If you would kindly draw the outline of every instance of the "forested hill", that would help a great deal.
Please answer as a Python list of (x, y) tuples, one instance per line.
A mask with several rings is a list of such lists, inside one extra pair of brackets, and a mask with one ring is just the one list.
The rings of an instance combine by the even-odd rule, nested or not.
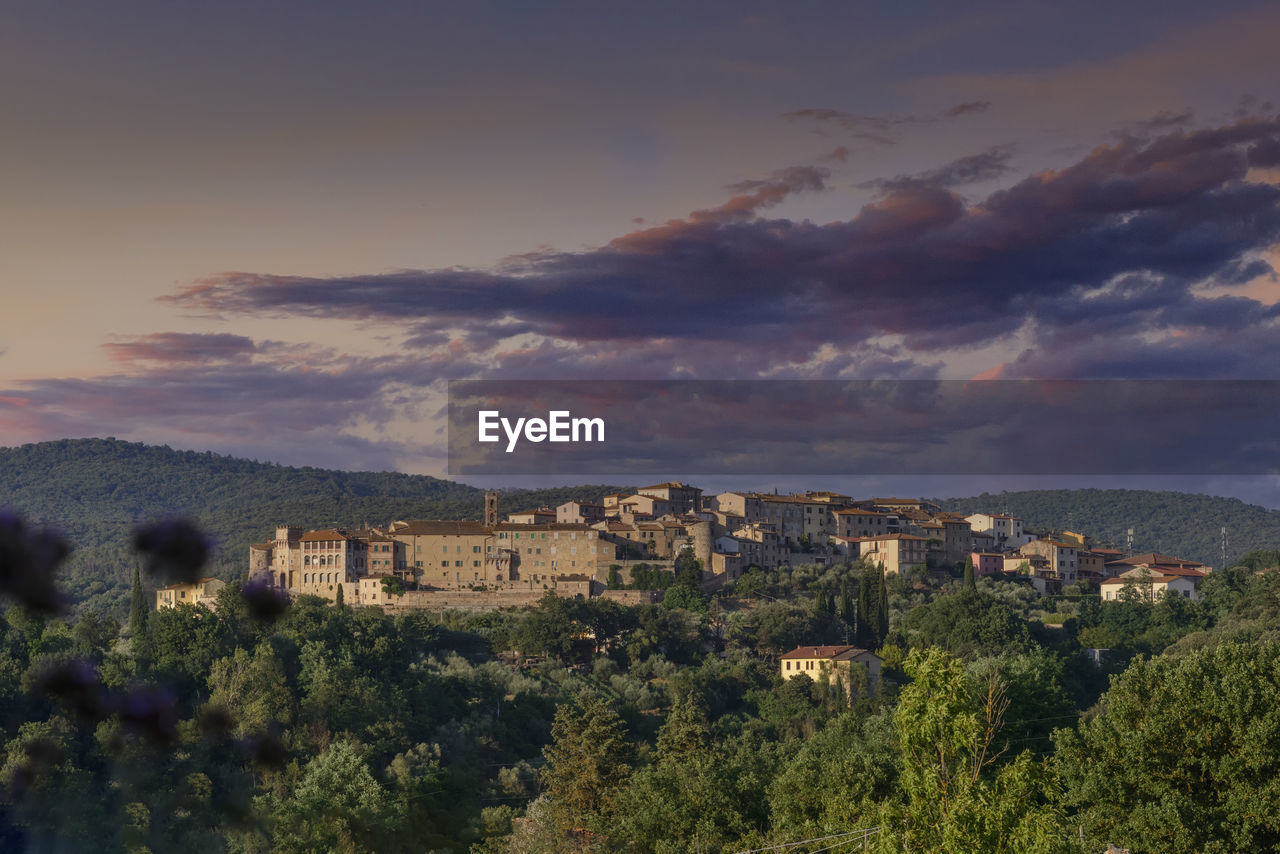
[(1280, 512), (1235, 499), (1168, 491), (1082, 489), (1005, 492), (938, 501), (947, 509), (962, 512), (1005, 512), (1022, 519), (1033, 531), (1072, 529), (1124, 549), (1127, 529), (1134, 528), (1134, 548), (1138, 553), (1156, 551), (1217, 566), (1221, 564), (1221, 529), (1226, 526), (1228, 535), (1227, 557), (1228, 563), (1251, 551), (1280, 547)]
[[(95, 609), (122, 611), (135, 561), (129, 544), (134, 524), (175, 515), (190, 516), (214, 539), (216, 550), (210, 573), (229, 578), (245, 569), (249, 544), (268, 540), (275, 525), (283, 522), (309, 527), (385, 524), (397, 518), (482, 518), (483, 490), (428, 476), (290, 467), (203, 452), (186, 451), (108, 439), (77, 439), (0, 448), (0, 508), (18, 513), (32, 525), (51, 526), (62, 532), (74, 549), (60, 583), (72, 600)], [(502, 514), (545, 504), (553, 506), (573, 498), (596, 501), (619, 486), (586, 486), (543, 490), (503, 490), (498, 505)]]

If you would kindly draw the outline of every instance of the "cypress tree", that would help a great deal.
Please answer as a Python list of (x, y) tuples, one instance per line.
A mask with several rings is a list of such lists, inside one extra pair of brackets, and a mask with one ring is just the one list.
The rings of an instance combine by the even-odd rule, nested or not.
[(882, 643), (889, 633), (889, 612), (887, 591), (884, 568), (881, 563), (878, 573), (878, 583), (876, 640), (877, 644)]
[(964, 569), (963, 588), (966, 593), (976, 592), (976, 586), (974, 566), (971, 558), (966, 561)]
[(335, 601), (335, 606), (341, 608), (345, 606), (344, 599), (344, 587), (340, 583), (337, 587)]
[(135, 568), (132, 588), (129, 624), (130, 635), (136, 637), (145, 632), (150, 610), (148, 609), (140, 577), (140, 570)]
[(864, 563), (859, 581), (855, 634), (857, 645), (864, 648), (872, 645), (872, 628), (876, 621), (875, 617), (876, 609), (874, 594), (873, 568), (869, 564)]
[(850, 628), (856, 628), (857, 617), (853, 601), (849, 593), (847, 580), (842, 580), (841, 587), (839, 605), (839, 618)]

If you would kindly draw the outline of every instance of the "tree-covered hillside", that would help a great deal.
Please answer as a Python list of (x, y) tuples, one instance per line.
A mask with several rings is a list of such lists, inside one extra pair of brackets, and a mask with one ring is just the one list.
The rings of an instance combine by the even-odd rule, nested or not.
[[(49, 526), (60, 530), (75, 550), (63, 571), (62, 586), (74, 603), (122, 615), (135, 560), (128, 541), (134, 524), (177, 515), (188, 516), (213, 538), (215, 550), (210, 566), (212, 574), (232, 579), (245, 569), (249, 544), (268, 539), (275, 524), (286, 523), (310, 527), (379, 524), (411, 518), (479, 519), (483, 512), (483, 490), (433, 477), (385, 472), (356, 472), (283, 466), (226, 456), (106, 439), (59, 440), (0, 450), (0, 508), (20, 514), (32, 525)], [(579, 498), (586, 501), (620, 489), (611, 485), (537, 490), (503, 490), (498, 503), (502, 513)]]
[(939, 501), (946, 509), (962, 512), (1005, 512), (1022, 519), (1033, 531), (1072, 529), (1124, 549), (1127, 529), (1133, 528), (1135, 552), (1158, 551), (1220, 567), (1221, 561), (1221, 528), (1228, 528), (1227, 564), (1254, 550), (1275, 548), (1280, 542), (1280, 511), (1270, 510), (1235, 499), (1168, 491), (1082, 489), (1005, 492)]

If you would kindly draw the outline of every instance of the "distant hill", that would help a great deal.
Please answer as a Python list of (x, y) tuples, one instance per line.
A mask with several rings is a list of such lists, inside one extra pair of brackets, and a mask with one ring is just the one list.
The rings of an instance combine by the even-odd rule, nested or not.
[[(78, 607), (124, 614), (135, 558), (129, 543), (135, 524), (175, 515), (190, 516), (214, 539), (216, 547), (209, 574), (231, 579), (244, 572), (249, 544), (269, 539), (276, 524), (285, 522), (311, 528), (331, 525), (351, 527), (413, 518), (480, 519), (483, 511), (483, 490), (428, 476), (289, 467), (203, 452), (183, 451), (109, 439), (78, 439), (0, 448), (0, 508), (17, 512), (34, 525), (48, 525), (61, 531), (75, 549), (65, 568), (61, 584)], [(1010, 512), (1035, 529), (1076, 530), (1123, 547), (1126, 528), (1134, 527), (1136, 551), (1161, 551), (1219, 566), (1221, 527), (1228, 527), (1230, 560), (1252, 550), (1280, 548), (1280, 513), (1231, 499), (1171, 492), (1089, 489), (1010, 492), (938, 501), (950, 510)], [(597, 500), (626, 486), (594, 485), (540, 490), (501, 490), (500, 514), (543, 505), (553, 506), (569, 499)]]
[(1137, 553), (1156, 551), (1205, 563), (1218, 568), (1221, 564), (1221, 528), (1228, 528), (1228, 564), (1252, 550), (1280, 548), (1280, 512), (1234, 499), (1178, 492), (1113, 489), (1083, 489), (985, 493), (976, 497), (938, 500), (945, 509), (962, 512), (1005, 512), (1020, 518), (1034, 530), (1070, 530), (1085, 534), (1124, 549), (1127, 529), (1134, 528), (1134, 548)]
[[(186, 451), (108, 439), (76, 439), (0, 448), (0, 507), (20, 514), (31, 524), (58, 528), (75, 549), (65, 568), (62, 586), (78, 606), (123, 613), (135, 560), (130, 544), (134, 525), (179, 514), (193, 518), (215, 541), (216, 549), (209, 573), (230, 579), (243, 572), (250, 543), (267, 540), (278, 522), (310, 527), (385, 524), (393, 520), (418, 518), (479, 519), (483, 513), (483, 490), (429, 476), (289, 467), (203, 452)], [(573, 498), (592, 501), (624, 487), (602, 485), (540, 490), (502, 490), (498, 505), (502, 514), (545, 504), (553, 506)]]

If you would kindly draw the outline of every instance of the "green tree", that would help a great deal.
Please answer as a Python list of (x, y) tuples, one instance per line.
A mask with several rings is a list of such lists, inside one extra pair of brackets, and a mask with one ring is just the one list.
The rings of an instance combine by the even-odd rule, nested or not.
[(734, 850), (722, 848), (767, 821), (768, 810), (766, 785), (775, 767), (772, 749), (745, 736), (720, 745), (713, 742), (700, 707), (688, 698), (678, 700), (659, 733), (655, 761), (637, 771), (620, 799), (618, 833), (641, 850), (662, 854), (685, 854), (692, 851)]
[(886, 715), (865, 719), (847, 712), (804, 741), (800, 750), (786, 761), (769, 783), (769, 799), (774, 827), (795, 836), (816, 836), (833, 827), (873, 827), (881, 803), (890, 798), (897, 775), (897, 754), (891, 720)]
[(686, 584), (676, 584), (665, 591), (662, 604), (666, 608), (671, 609), (680, 608), (701, 613), (707, 611), (707, 602), (705, 596), (697, 589)]
[(963, 588), (966, 593), (971, 593), (976, 592), (976, 585), (974, 565), (971, 558), (966, 560), (964, 567), (963, 582)]
[(975, 852), (1046, 852), (1070, 850), (1064, 840), (1069, 838), (1063, 814), (1052, 802), (1056, 793), (1051, 779), (1026, 751), (1002, 766), (995, 744), (1007, 703), (1002, 684), (993, 677), (984, 687), (972, 684), (959, 660), (939, 649), (915, 650), (908, 658), (904, 669), (914, 681), (903, 690), (893, 718), (900, 750), (899, 790), (902, 800), (889, 804), (884, 812), (887, 831), (877, 837), (880, 851), (920, 850), (956, 854)]
[(838, 615), (841, 621), (851, 630), (856, 629), (857, 621), (856, 609), (852, 598), (849, 592), (847, 579), (842, 579), (838, 607)]
[(319, 854), (323, 852), (374, 852), (386, 850), (380, 840), (387, 834), (386, 792), (373, 776), (358, 745), (351, 740), (339, 740), (308, 763), (293, 794), (278, 805), (269, 800), (263, 804), (275, 814), (277, 821), (272, 833), (275, 851), (303, 854)]
[(537, 607), (527, 611), (511, 634), (511, 641), (521, 653), (529, 655), (551, 655), (567, 660), (573, 651), (575, 634), (579, 631), (574, 622), (571, 605), (565, 598), (549, 591), (540, 599)]
[(875, 612), (876, 626), (876, 645), (881, 644), (888, 635), (890, 626), (888, 595), (886, 583), (884, 565), (880, 564), (875, 574), (876, 590), (876, 608)]
[(877, 614), (877, 590), (874, 577), (874, 568), (870, 563), (863, 561), (859, 579), (855, 626), (855, 643), (860, 647), (873, 648), (877, 645), (876, 628), (878, 623)]
[(1068, 806), (1076, 809), (1090, 841), (1113, 841), (1138, 853), (1196, 850), (1207, 854), (1280, 850), (1280, 756), (1275, 747), (1280, 728), (1280, 645), (1273, 640), (1256, 643), (1227, 643), (1197, 650), (1181, 658), (1137, 659), (1112, 685), (1099, 704), (1100, 713), (1080, 726), (1079, 732), (1064, 729), (1055, 734), (1057, 763), (1067, 784)]
[(542, 773), (544, 791), (549, 803), (552, 822), (557, 829), (566, 830), (579, 827), (602, 828), (613, 813), (618, 793), (630, 776), (632, 749), (625, 737), (625, 727), (621, 719), (603, 699), (592, 697), (581, 700), (581, 705), (563, 704), (557, 708), (551, 731), (553, 741), (542, 750), (548, 763)]
[(208, 684), (210, 690), (209, 705), (229, 711), (235, 721), (235, 729), (238, 734), (262, 732), (272, 723), (288, 724), (292, 718), (292, 699), (284, 672), (271, 646), (265, 643), (257, 647), (252, 655), (240, 647), (232, 655), (215, 661), (210, 668)]
[(141, 580), (140, 570), (136, 568), (134, 570), (130, 604), (129, 628), (131, 636), (138, 637), (145, 632), (151, 609), (148, 608)]

